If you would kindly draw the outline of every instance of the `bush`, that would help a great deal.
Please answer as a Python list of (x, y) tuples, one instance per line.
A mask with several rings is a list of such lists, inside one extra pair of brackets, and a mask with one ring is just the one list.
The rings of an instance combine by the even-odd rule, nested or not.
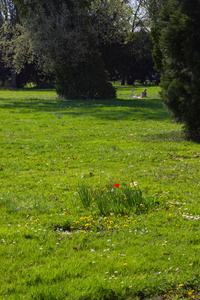
[(59, 95), (69, 99), (82, 99), (86, 98), (97, 99), (116, 98), (116, 92), (113, 86), (108, 80), (108, 75), (105, 70), (103, 63), (99, 54), (95, 53), (88, 57), (86, 61), (80, 63), (75, 67), (70, 67), (63, 64), (60, 68), (56, 70), (56, 74), (57, 80), (56, 88)]
[(162, 97), (165, 104), (172, 114), (175, 120), (184, 124), (185, 131), (191, 134), (200, 133), (200, 89), (199, 85), (200, 65), (200, 54), (199, 50), (200, 38), (200, 22), (199, 24), (200, 7), (197, 0), (177, 0), (171, 2), (165, 6), (160, 16), (160, 45), (163, 57), (163, 74), (161, 77)]

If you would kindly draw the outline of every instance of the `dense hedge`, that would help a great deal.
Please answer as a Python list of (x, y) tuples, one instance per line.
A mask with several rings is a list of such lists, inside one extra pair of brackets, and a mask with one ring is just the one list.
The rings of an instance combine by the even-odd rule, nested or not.
[(116, 92), (113, 86), (108, 80), (108, 75), (105, 70), (103, 63), (99, 54), (98, 53), (94, 53), (90, 55), (86, 61), (80, 63), (76, 66), (70, 67), (63, 64), (60, 68), (56, 70), (57, 84), (56, 86), (58, 94), (66, 98), (70, 99), (74, 99), (87, 98), (95, 99), (102, 98), (100, 99), (112, 98), (116, 98)]

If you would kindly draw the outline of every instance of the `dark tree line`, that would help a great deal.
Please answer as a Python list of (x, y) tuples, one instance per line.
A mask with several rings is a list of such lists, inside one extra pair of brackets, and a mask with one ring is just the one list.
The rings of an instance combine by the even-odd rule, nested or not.
[[(153, 64), (151, 56), (152, 43), (147, 27), (147, 17), (138, 12), (143, 5), (144, 8), (144, 1), (137, 1), (136, 6), (131, 6), (130, 0), (92, 0), (63, 0), (57, 1), (49, 0), (45, 1), (33, 0), (28, 1), (20, 0), (7, 1), (12, 7), (18, 17), (18, 21), (4, 20), (1, 25), (1, 52), (7, 67), (17, 73), (17, 86), (22, 86), (26, 80), (38, 81), (45, 80), (46, 76), (50, 78), (56, 77), (56, 85), (58, 93), (70, 98), (84, 97), (103, 98), (115, 96), (115, 92), (108, 80), (120, 76), (130, 84), (133, 84), (135, 79), (143, 80), (153, 72)], [(37, 77), (37, 70), (43, 71), (43, 75)], [(4, 17), (3, 9), (1, 11)]]
[(24, 0), (0, 0), (0, 77), (6, 78), (10, 75), (19, 87), (29, 80), (40, 82), (55, 78), (57, 91), (62, 96), (70, 98), (102, 98), (115, 97), (115, 91), (109, 81), (112, 77), (121, 76), (123, 83), (133, 84), (137, 78), (143, 83), (147, 77), (151, 78), (154, 74), (153, 66), (161, 76), (162, 100), (170, 111), (177, 122), (183, 123), (186, 131), (193, 134), (200, 132), (200, 84), (200, 0), (138, 0), (134, 2), (127, 0)]

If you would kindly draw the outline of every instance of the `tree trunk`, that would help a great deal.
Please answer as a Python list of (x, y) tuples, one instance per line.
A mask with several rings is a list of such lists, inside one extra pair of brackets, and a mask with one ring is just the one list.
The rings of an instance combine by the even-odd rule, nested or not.
[(125, 85), (125, 75), (123, 73), (121, 81), (121, 85)]
[(13, 71), (12, 70), (11, 77), (11, 84), (12, 88), (16, 88), (16, 73)]

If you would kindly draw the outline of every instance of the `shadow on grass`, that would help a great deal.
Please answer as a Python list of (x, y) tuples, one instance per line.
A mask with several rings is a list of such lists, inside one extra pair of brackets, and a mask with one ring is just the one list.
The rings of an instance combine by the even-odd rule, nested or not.
[(8, 99), (0, 97), (0, 109), (10, 109), (12, 113), (30, 113), (34, 111), (37, 112), (51, 112), (56, 114), (60, 114), (61, 119), (64, 115), (68, 115), (72, 117), (85, 116), (90, 116), (104, 120), (136, 120), (141, 119), (162, 120), (169, 119), (169, 115), (164, 108), (160, 99), (153, 98), (141, 99), (121, 99), (91, 100), (62, 100), (58, 98), (50, 99), (41, 98), (36, 95), (31, 97), (27, 97), (27, 99), (25, 94), (22, 101), (18, 98), (8, 100)]
[(147, 136), (147, 140), (149, 141), (149, 140), (157, 142), (181, 142), (185, 139), (185, 135), (183, 130), (175, 130), (177, 131), (172, 131), (161, 133), (155, 134), (151, 134)]
[(79, 110), (63, 112), (72, 116), (79, 116), (83, 114), (89, 114), (94, 117), (104, 120), (134, 120), (143, 119), (160, 120), (164, 120), (169, 118), (168, 114), (163, 107), (161, 100), (154, 99), (142, 100), (144, 99), (132, 100), (117, 99), (113, 100), (104, 100), (106, 101), (95, 100), (89, 102), (85, 105), (80, 102), (78, 106)]

